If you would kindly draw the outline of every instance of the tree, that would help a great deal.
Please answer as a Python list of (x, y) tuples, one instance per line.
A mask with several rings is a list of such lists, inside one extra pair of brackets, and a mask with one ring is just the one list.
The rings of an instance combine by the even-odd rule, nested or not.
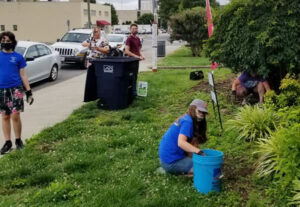
[(115, 7), (111, 4), (107, 3), (103, 4), (106, 5), (111, 6), (111, 19), (112, 25), (118, 25), (119, 21), (118, 16), (116, 12)]
[[(160, 0), (159, 3), (159, 13), (161, 25), (162, 27), (167, 28), (167, 24), (171, 16), (175, 14), (180, 11), (182, 11), (189, 8), (198, 7), (205, 7), (206, 5), (206, 1), (204, 0)], [(219, 5), (219, 3), (215, 0), (210, 0), (210, 3), (211, 7), (218, 7)]]
[(132, 22), (131, 21), (127, 21), (127, 20), (121, 24), (126, 25), (130, 25)]
[(137, 24), (152, 24), (152, 23), (154, 20), (154, 15), (151, 13), (146, 13), (142, 15), (137, 19)]
[(179, 5), (181, 0), (160, 0), (159, 3), (159, 14), (161, 25), (162, 27), (167, 28), (167, 24), (169, 19), (171, 15), (175, 14), (178, 10), (178, 5)]
[(202, 49), (203, 41), (207, 39), (208, 38), (208, 34), (206, 22), (206, 12), (205, 8), (197, 7), (192, 9), (188, 9), (175, 15), (171, 16), (170, 21), (170, 26), (172, 30), (171, 36), (170, 37), (171, 41), (178, 40), (184, 40), (188, 42), (191, 47), (194, 56), (200, 56), (201, 51)]
[(300, 32), (299, 15), (300, 17), (299, 1), (291, 0), (233, 0), (230, 4), (226, 5), (222, 11), (217, 16), (214, 33), (207, 43), (206, 48), (206, 53), (212, 60), (223, 64), (228, 67), (232, 68), (234, 72), (239, 72), (243, 70), (256, 73), (265, 77), (277, 80), (284, 77), (285, 73), (292, 72), (299, 73), (300, 61)]
[[(205, 8), (206, 6), (206, 1), (204, 0), (181, 0), (179, 5), (178, 6), (179, 11), (183, 11), (185, 9), (197, 7), (201, 7)], [(218, 7), (220, 6), (218, 2), (215, 0), (210, 0), (210, 6), (214, 8)]]

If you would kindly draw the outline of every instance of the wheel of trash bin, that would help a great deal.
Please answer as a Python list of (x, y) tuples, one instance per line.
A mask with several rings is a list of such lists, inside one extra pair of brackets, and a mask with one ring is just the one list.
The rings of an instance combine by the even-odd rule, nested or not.
[(53, 65), (53, 66), (50, 72), (49, 79), (51, 81), (55, 81), (57, 79), (58, 75), (58, 66), (57, 65)]

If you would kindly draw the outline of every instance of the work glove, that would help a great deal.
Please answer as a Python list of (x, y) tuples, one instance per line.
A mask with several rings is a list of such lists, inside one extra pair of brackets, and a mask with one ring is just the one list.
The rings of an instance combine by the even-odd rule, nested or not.
[(200, 149), (198, 153), (195, 154), (205, 156), (205, 153), (201, 150)]
[(26, 98), (26, 102), (30, 105), (34, 102), (34, 98), (33, 97), (32, 92), (33, 91), (29, 90), (25, 92)]

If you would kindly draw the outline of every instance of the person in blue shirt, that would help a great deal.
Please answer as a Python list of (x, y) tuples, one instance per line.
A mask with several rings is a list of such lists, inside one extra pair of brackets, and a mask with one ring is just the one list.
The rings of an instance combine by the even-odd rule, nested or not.
[(31, 105), (33, 101), (32, 93), (30, 87), (24, 68), (26, 67), (26, 63), (22, 55), (14, 51), (17, 43), (15, 36), (12, 32), (4, 32), (0, 34), (1, 49), (0, 56), (0, 111), (2, 118), (2, 127), (5, 140), (5, 145), (1, 148), (0, 153), (4, 154), (11, 150), (12, 146), (11, 137), (11, 121), (15, 135), (16, 139), (15, 140), (16, 148), (19, 149), (23, 147), (23, 143), (21, 139), (21, 133), (22, 125), (20, 115), (24, 108), (23, 95), (23, 86), (25, 87), (26, 101)]
[(205, 116), (208, 114), (207, 107), (205, 102), (199, 99), (194, 99), (191, 103), (186, 113), (173, 123), (171, 126), (163, 136), (159, 146), (159, 154), (160, 162), (162, 167), (167, 173), (174, 174), (184, 174), (193, 175), (193, 162), (191, 156), (192, 153), (200, 154), (203, 155), (204, 153), (198, 147), (198, 145), (207, 142), (206, 131), (207, 125)]

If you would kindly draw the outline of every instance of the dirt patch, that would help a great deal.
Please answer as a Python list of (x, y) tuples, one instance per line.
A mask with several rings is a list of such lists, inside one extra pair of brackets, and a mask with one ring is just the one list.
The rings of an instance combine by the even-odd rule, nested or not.
[[(227, 79), (223, 80), (220, 80), (215, 82), (215, 86), (216, 92), (218, 96), (224, 96), (226, 99), (228, 103), (232, 103), (231, 96), (232, 84), (237, 75), (233, 74), (230, 74)], [(202, 91), (208, 93), (210, 93), (211, 89), (211, 86), (210, 86), (208, 81), (204, 80), (206, 81), (202, 80), (204, 81), (200, 81), (200, 83), (190, 89), (189, 92)], [(234, 103), (240, 105), (242, 104), (243, 99), (237, 97)], [(258, 101), (258, 97), (256, 96), (248, 102), (253, 103), (259, 102)], [(225, 114), (230, 113), (230, 111), (224, 111)]]
[[(215, 82), (215, 86), (217, 93), (231, 93), (231, 86), (233, 82), (236, 77), (234, 74), (230, 74), (228, 78), (224, 80), (220, 80)], [(200, 81), (200, 83), (199, 84), (195, 86), (190, 89), (190, 92), (199, 91), (203, 91), (209, 93), (211, 89), (211, 87), (208, 82), (208, 81), (204, 80), (206, 81)]]
[(224, 181), (228, 187), (239, 193), (243, 197), (243, 201), (247, 201), (250, 193), (253, 187), (251, 180), (252, 175), (254, 172), (254, 168), (251, 164), (250, 166), (249, 163), (245, 157), (243, 157), (225, 156), (224, 163), (222, 171), (224, 175)]

